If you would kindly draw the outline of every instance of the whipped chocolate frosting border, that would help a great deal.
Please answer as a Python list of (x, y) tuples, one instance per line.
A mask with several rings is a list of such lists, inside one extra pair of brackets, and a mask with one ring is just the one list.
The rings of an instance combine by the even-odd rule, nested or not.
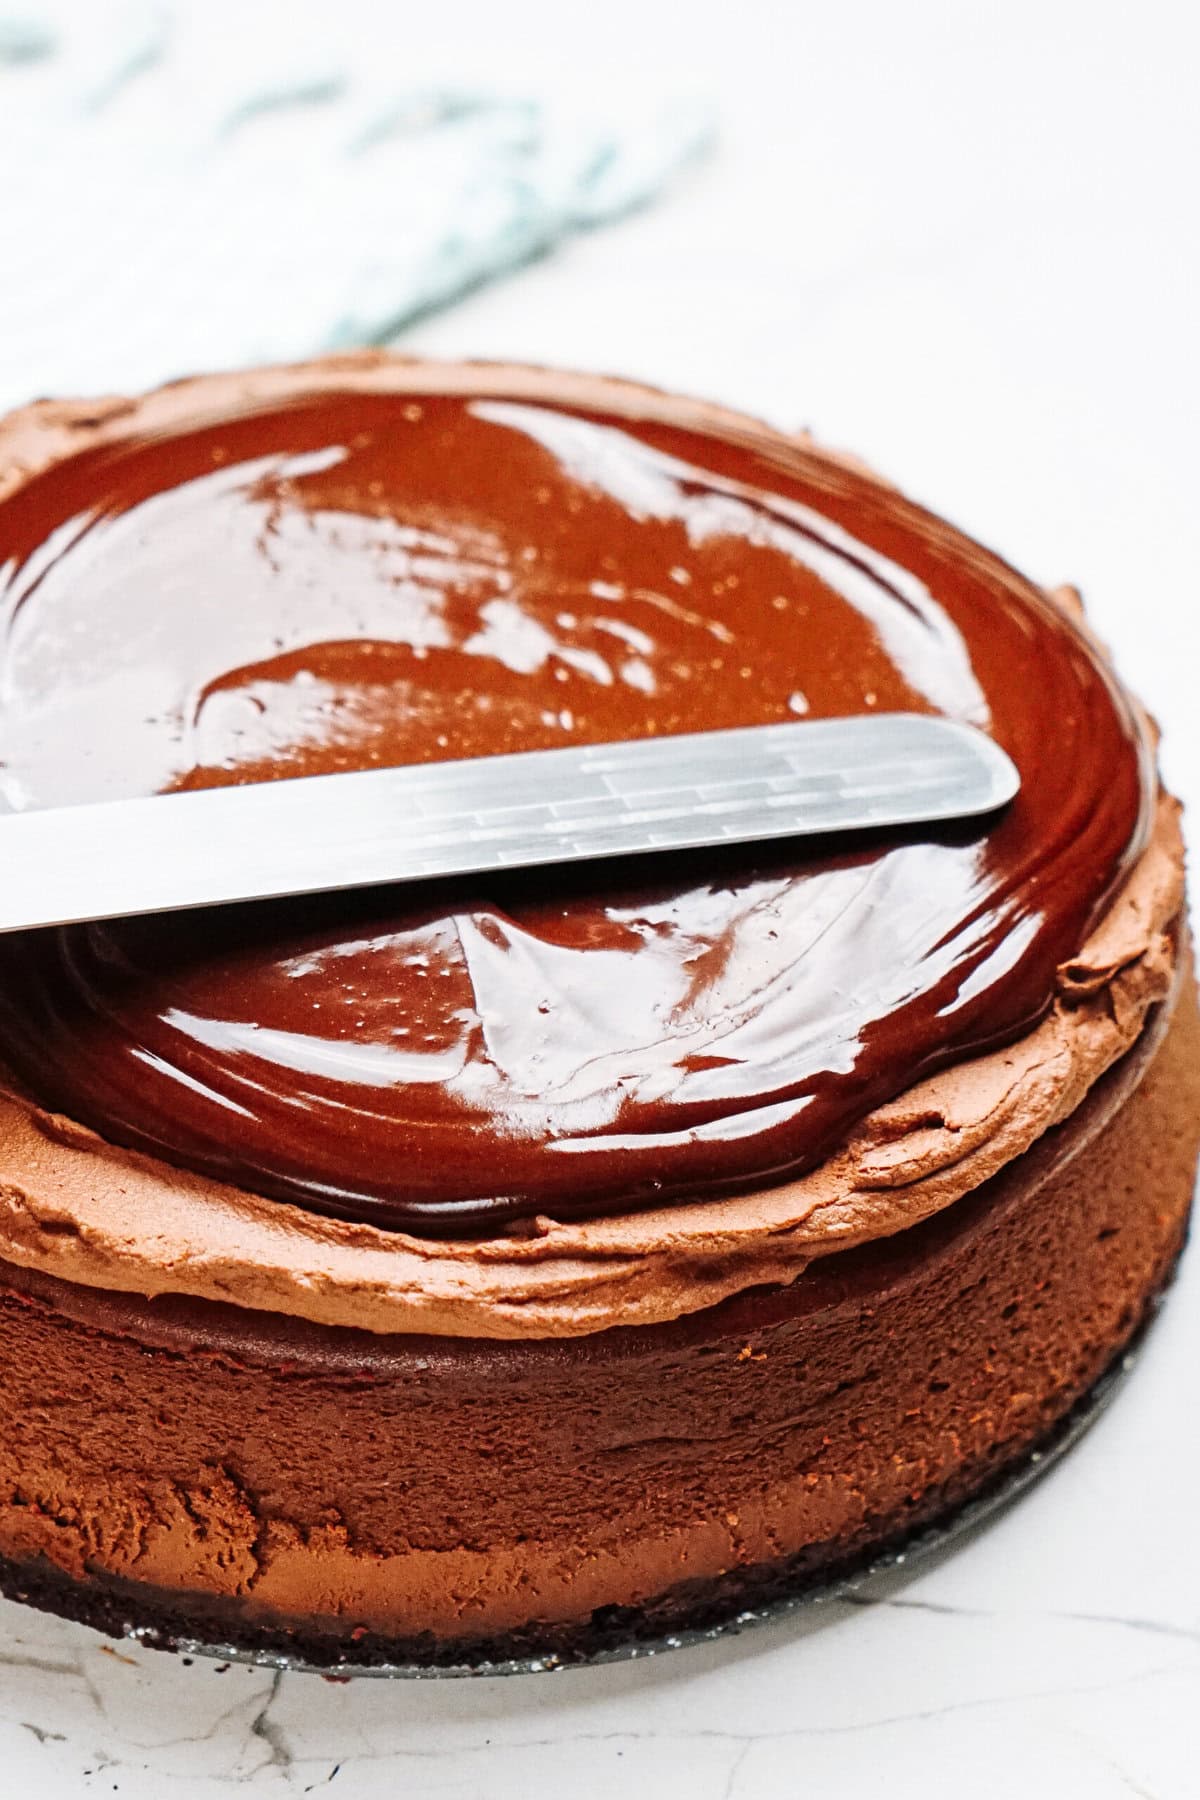
[[(1170, 993), (1177, 957), (1176, 926), (1183, 904), (1183, 851), (1177, 804), (1163, 795), (1149, 845), (1077, 956), (1059, 970), (1058, 991), (1048, 1018), (1015, 1045), (943, 1070), (865, 1118), (838, 1153), (803, 1178), (758, 1192), (577, 1223), (540, 1219), (523, 1235), (478, 1242), (423, 1240), (306, 1212), (115, 1146), (80, 1124), (42, 1109), (14, 1083), (0, 1086), (0, 1257), (80, 1285), (150, 1296), (174, 1293), (381, 1333), (483, 1338), (550, 1338), (586, 1335), (617, 1325), (660, 1323), (701, 1310), (748, 1288), (792, 1282), (814, 1258), (907, 1230), (976, 1188), (1074, 1110), (1097, 1079), (1137, 1040), (1149, 1011)], [(241, 374), (190, 378), (136, 400), (40, 401), (0, 422), (0, 499), (61, 458), (116, 437), (214, 418), (285, 397), (324, 390), (510, 393), (741, 433), (761, 444), (795, 445), (797, 440), (740, 413), (611, 378), (485, 363), (442, 364), (367, 352)], [(1075, 611), (1078, 598), (1064, 589), (1056, 598)]]

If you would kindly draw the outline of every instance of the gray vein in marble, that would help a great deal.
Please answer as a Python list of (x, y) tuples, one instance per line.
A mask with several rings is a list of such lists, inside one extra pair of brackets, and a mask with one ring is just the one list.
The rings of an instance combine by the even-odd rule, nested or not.
[(736, 1791), (741, 1771), (753, 1747), (754, 1739), (747, 1738), (736, 1752), (728, 1771), (722, 1800), (735, 1800)]
[(73, 1676), (79, 1674), (78, 1659), (73, 1659), (68, 1661), (43, 1658), (33, 1654), (24, 1654), (9, 1652), (0, 1652), (0, 1668), (16, 1668), (27, 1669), (49, 1674)]
[(293, 1767), (292, 1753), (285, 1734), (280, 1726), (270, 1716), (271, 1708), (280, 1696), (283, 1680), (283, 1671), (276, 1671), (272, 1679), (265, 1699), (250, 1724), (250, 1733), (265, 1744), (269, 1753), (267, 1757), (254, 1772), (256, 1776), (261, 1769), (275, 1767), (290, 1775)]
[[(1021, 1616), (1044, 1620), (1106, 1625), (1200, 1644), (1200, 1629), (1175, 1624), (1170, 1622), (1111, 1614), (1064, 1610), (1034, 1613), (1014, 1613), (1007, 1616)], [(916, 1611), (941, 1616), (984, 1619), (1004, 1616), (992, 1609), (966, 1607), (947, 1603), (855, 1593), (840, 1596), (841, 1603), (854, 1608)]]
[(1130, 1793), (1135, 1796), (1137, 1800), (1157, 1800), (1157, 1796), (1138, 1782), (1124, 1769), (1110, 1757), (1105, 1755), (1102, 1759), (1106, 1765)]
[(1164, 1621), (1098, 1613), (1069, 1611), (1047, 1614), (1043, 1616), (1086, 1623), (1113, 1625), (1134, 1631), (1174, 1638), (1200, 1645), (1200, 1629), (1179, 1625)]
[(97, 1684), (89, 1667), (86, 1647), (81, 1647), (74, 1657), (73, 1672), (82, 1685), (101, 1719), (107, 1720), (107, 1706), (103, 1695)]
[(246, 1722), (249, 1738), (262, 1740), (270, 1752), (243, 1779), (251, 1779), (262, 1769), (273, 1766), (289, 1770), (294, 1761), (284, 1741), (276, 1742), (275, 1734), (283, 1741), (283, 1734), (277, 1726), (265, 1716), (279, 1697), (282, 1672), (277, 1671), (271, 1676), (265, 1691), (261, 1689), (239, 1699), (218, 1714), (204, 1730), (197, 1732), (183, 1732), (174, 1737), (139, 1740), (126, 1732), (126, 1742), (133, 1748), (155, 1753), (216, 1739), (225, 1727), (252, 1708), (255, 1714)]
[(321, 1780), (310, 1783), (302, 1790), (306, 1794), (314, 1792), (317, 1788), (328, 1786), (332, 1783), (341, 1771), (342, 1763), (338, 1762), (333, 1765), (328, 1774)]
[[(1111, 1692), (1156, 1680), (1191, 1667), (1188, 1663), (1173, 1662), (1096, 1682), (1045, 1688), (1035, 1687), (978, 1696), (937, 1706), (908, 1710), (828, 1726), (800, 1726), (742, 1732), (717, 1727), (656, 1731), (631, 1730), (565, 1731), (560, 1734), (507, 1740), (502, 1747), (506, 1752), (525, 1752), (568, 1744), (575, 1747), (633, 1743), (701, 1743), (732, 1746), (747, 1755), (755, 1745), (842, 1737), (1029, 1701), (1042, 1701)], [(343, 1758), (343, 1768), (389, 1761), (427, 1763), (489, 1754), (497, 1747), (491, 1737), (479, 1741), (423, 1747), (397, 1745), (381, 1751), (369, 1750)], [(292, 1772), (304, 1763), (322, 1759), (291, 1756), (286, 1766)], [(252, 1774), (237, 1778), (242, 1781), (254, 1778)]]
[(1113, 1757), (1107, 1747), (1097, 1742), (1092, 1735), (1076, 1728), (1071, 1728), (1067, 1734), (1082, 1746), (1111, 1772), (1124, 1788), (1138, 1800), (1158, 1800), (1158, 1796), (1140, 1783)]
[[(371, 1720), (347, 1704), (344, 1737), (362, 1748), (337, 1742), (338, 1760), (330, 1761), (330, 1747), (302, 1746), (281, 1721), (282, 1701), (300, 1702), (299, 1677), (241, 1669), (228, 1671), (239, 1690), (234, 1702), (213, 1718), (168, 1740), (139, 1743), (119, 1724), (114, 1704), (125, 1683), (107, 1697), (98, 1679), (97, 1647), (88, 1644), (74, 1661), (35, 1655), (4, 1660), (81, 1685), (107, 1729), (86, 1760), (90, 1772), (149, 1770), (139, 1751), (166, 1757), (157, 1767), (164, 1781), (184, 1774), (184, 1766), (171, 1756), (172, 1748), (196, 1745), (228, 1746), (231, 1762), (210, 1778), (233, 1787), (257, 1783), (267, 1791), (319, 1792), (329, 1787), (353, 1789), (371, 1767), (394, 1767), (399, 1787), (406, 1764), (417, 1790), (425, 1778), (416, 1771), (437, 1767), (462, 1773), (464, 1790), (473, 1792), (468, 1767), (478, 1770), (498, 1751), (508, 1758), (559, 1748), (569, 1754), (605, 1746), (632, 1755), (656, 1746), (720, 1757), (717, 1792), (723, 1800), (750, 1800), (755, 1790), (751, 1761), (758, 1745), (799, 1745), (808, 1740), (833, 1740), (992, 1709), (1051, 1704), (1071, 1696), (1125, 1691), (1195, 1670), (1195, 1655), (1185, 1654), (1131, 1674), (1061, 1687), (1035, 1685), (846, 1722), (763, 1729), (729, 1727), (641, 1729), (633, 1719), (626, 1729), (577, 1731), (568, 1718), (538, 1734), (498, 1740), (488, 1726), (470, 1742), (456, 1742), (450, 1734), (434, 1745), (372, 1744)], [(1013, 1615), (923, 1601), (907, 1609), (976, 1620)], [(1157, 1800), (1113, 1761), (1105, 1745), (1088, 1746), (1138, 1800)], [(65, 1741), (63, 1733), (27, 1720), (12, 1720), (40, 1744), (54, 1746)], [(619, 1702), (622, 1683), (597, 1685), (584, 1673), (592, 1698)], [(1076, 1615), (1081, 1622), (1157, 1628), (1157, 1622)], [(135, 1663), (143, 1678), (154, 1668), (157, 1658)], [(71, 1741), (85, 1740), (85, 1727), (70, 1732)], [(411, 1690), (400, 1689), (396, 1700), (411, 1703)], [(1072, 1617), (1066, 1614), (1029, 1614), (1031, 1618)], [(1164, 1635), (1193, 1638), (1167, 1627)], [(472, 1716), (453, 1709), (460, 1724)], [(643, 1696), (653, 1702), (654, 1681)]]

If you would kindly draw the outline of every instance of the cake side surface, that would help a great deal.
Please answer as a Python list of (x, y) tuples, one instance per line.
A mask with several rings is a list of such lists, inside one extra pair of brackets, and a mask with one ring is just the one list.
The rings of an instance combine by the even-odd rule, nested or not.
[(1098, 1084), (1074, 1115), (959, 1205), (898, 1237), (825, 1258), (790, 1288), (751, 1293), (673, 1324), (528, 1345), (370, 1337), (177, 1300), (148, 1303), (85, 1291), (10, 1267), (0, 1317), (0, 1373), (9, 1428), (1, 1460), (0, 1550), (9, 1587), (109, 1627), (133, 1617), (171, 1635), (280, 1648), (314, 1661), (529, 1653), (606, 1642), (608, 1608), (623, 1608), (621, 1629), (680, 1629), (846, 1566), (961, 1504), (1049, 1434), (1129, 1340), (1170, 1273), (1185, 1231), (1197, 1162), (1200, 1029), (1190, 971), (1174, 1008), (1160, 1008), (1141, 1043)]

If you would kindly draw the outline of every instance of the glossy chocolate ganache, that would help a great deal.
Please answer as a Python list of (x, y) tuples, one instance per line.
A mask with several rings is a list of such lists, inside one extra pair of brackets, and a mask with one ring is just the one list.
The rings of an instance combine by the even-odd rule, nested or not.
[(307, 1208), (433, 1238), (506, 1233), (536, 1215), (575, 1219), (768, 1185), (810, 1168), (866, 1113), (935, 1069), (1022, 1034), (1048, 1011), (1056, 979), (1145, 843), (1154, 784), (1141, 724), (1091, 645), (1059, 606), (1005, 565), (864, 472), (769, 432), (664, 403), (587, 411), (513, 378), (509, 390), (459, 394), (323, 392), (139, 431), (58, 460), (0, 502), (0, 593), (4, 625), (0, 792), (11, 809), (793, 718), (898, 710), (942, 713), (988, 730), (1017, 761), (1024, 785), (1002, 817), (958, 827), (511, 875), (85, 926), (0, 940), (0, 1055), (39, 1099), (115, 1141)]

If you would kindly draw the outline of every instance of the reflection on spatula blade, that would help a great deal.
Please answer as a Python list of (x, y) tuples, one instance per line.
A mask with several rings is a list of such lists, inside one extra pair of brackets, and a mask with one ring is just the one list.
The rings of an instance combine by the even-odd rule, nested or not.
[(547, 864), (960, 819), (992, 812), (1015, 796), (1020, 779), (1009, 757), (980, 731), (949, 721), (913, 713), (787, 723), (346, 774), (337, 774), (20, 813), (0, 818), (0, 930)]

